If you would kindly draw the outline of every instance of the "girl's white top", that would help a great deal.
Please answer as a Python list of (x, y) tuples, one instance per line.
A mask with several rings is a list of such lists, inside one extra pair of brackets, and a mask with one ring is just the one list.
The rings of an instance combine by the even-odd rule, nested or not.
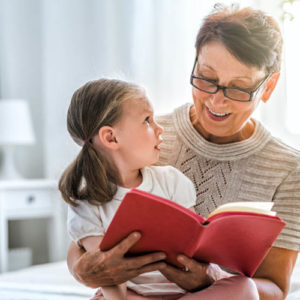
[[(98, 206), (92, 205), (85, 201), (78, 201), (78, 207), (73, 207), (69, 206), (68, 211), (68, 231), (73, 241), (77, 243), (81, 239), (88, 236), (103, 236), (109, 225), (124, 196), (131, 189), (120, 187), (119, 186), (113, 200)], [(184, 175), (176, 169), (170, 166), (152, 166), (142, 169), (143, 180), (141, 184), (136, 188), (171, 200), (187, 208), (194, 206), (196, 202), (196, 194), (193, 183)], [(158, 271), (140, 275), (127, 283), (127, 286), (142, 295), (160, 295), (167, 294), (184, 293), (184, 291), (173, 283), (169, 283), (167, 279)]]

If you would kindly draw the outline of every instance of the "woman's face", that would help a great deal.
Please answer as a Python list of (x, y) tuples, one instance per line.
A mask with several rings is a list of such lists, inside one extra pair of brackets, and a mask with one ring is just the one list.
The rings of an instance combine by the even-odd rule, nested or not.
[[(260, 97), (264, 89), (265, 83), (254, 96), (250, 102), (239, 102), (231, 100), (223, 95), (223, 91), (219, 90), (216, 94), (211, 94), (198, 90), (194, 86), (192, 90), (194, 105), (190, 114), (193, 125), (207, 140), (217, 143), (228, 143), (245, 139), (251, 136), (254, 129), (254, 125), (250, 118), (260, 101)], [(261, 70), (256, 67), (249, 67), (238, 60), (219, 42), (210, 42), (202, 47), (199, 53), (194, 72), (195, 77), (196, 76), (215, 81), (218, 85), (244, 89), (250, 91), (255, 90), (259, 83), (263, 81), (267, 75), (265, 71)]]

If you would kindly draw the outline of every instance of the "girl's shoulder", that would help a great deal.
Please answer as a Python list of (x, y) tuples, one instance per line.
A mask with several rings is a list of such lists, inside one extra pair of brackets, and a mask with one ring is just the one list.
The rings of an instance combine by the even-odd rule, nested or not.
[(156, 174), (160, 174), (167, 175), (171, 173), (181, 173), (183, 175), (179, 170), (174, 167), (169, 165), (161, 166), (152, 165), (150, 166), (145, 167), (145, 169), (152, 173)]
[(149, 166), (144, 168), (144, 170), (152, 175), (152, 177), (159, 179), (163, 182), (170, 182), (189, 181), (191, 180), (179, 170), (172, 166), (168, 165), (166, 166)]
[(153, 183), (153, 193), (174, 201), (188, 208), (195, 205), (196, 197), (194, 186), (191, 180), (187, 177), (181, 172), (177, 169), (171, 166), (152, 166), (146, 168), (149, 173), (151, 172)]

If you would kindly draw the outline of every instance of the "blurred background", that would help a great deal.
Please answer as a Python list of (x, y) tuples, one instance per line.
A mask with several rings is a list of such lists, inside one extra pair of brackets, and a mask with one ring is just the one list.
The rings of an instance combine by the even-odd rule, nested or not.
[[(73, 91), (87, 81), (101, 77), (117, 78), (137, 82), (145, 87), (157, 114), (165, 113), (184, 103), (192, 101), (189, 80), (195, 54), (194, 45), (196, 34), (203, 18), (213, 7), (217, 1), (185, 0), (19, 0), (0, 0), (0, 102), (4, 99), (25, 99), (29, 107), (35, 139), (34, 144), (15, 146), (14, 159), (16, 167), (25, 179), (41, 179), (57, 181), (64, 169), (77, 154), (79, 148), (70, 138), (66, 129), (66, 113)], [(300, 27), (300, 6), (298, 1), (272, 0), (235, 1), (235, 3), (265, 10), (276, 18), (280, 24), (284, 35), (285, 45), (281, 78), (271, 100), (259, 108), (256, 115), (275, 135), (300, 150), (300, 119), (298, 113), (300, 106), (298, 87), (298, 73), (300, 68), (298, 32)], [(40, 263), (48, 260), (43, 244), (49, 244), (41, 229), (45, 226), (42, 220), (38, 222), (22, 221), (10, 225), (10, 245), (23, 244), (34, 249), (33, 263)], [(65, 238), (54, 243), (63, 243), (63, 258), (69, 239)], [(14, 120), (22, 133), (23, 128), (18, 117)], [(4, 161), (4, 151), (0, 151), (0, 163)], [(227, 5), (233, 1), (221, 1)]]

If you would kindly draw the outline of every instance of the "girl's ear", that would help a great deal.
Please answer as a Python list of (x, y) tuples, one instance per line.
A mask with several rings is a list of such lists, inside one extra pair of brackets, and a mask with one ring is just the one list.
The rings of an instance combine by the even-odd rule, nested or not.
[(278, 73), (273, 73), (271, 77), (268, 79), (264, 89), (263, 93), (261, 97), (262, 101), (266, 103), (268, 101), (276, 86), (280, 76), (280, 72), (276, 72)]
[(112, 127), (108, 126), (105, 126), (101, 127), (98, 133), (99, 138), (102, 145), (107, 148), (111, 150), (117, 150), (119, 147), (119, 145), (115, 136), (114, 130)]

